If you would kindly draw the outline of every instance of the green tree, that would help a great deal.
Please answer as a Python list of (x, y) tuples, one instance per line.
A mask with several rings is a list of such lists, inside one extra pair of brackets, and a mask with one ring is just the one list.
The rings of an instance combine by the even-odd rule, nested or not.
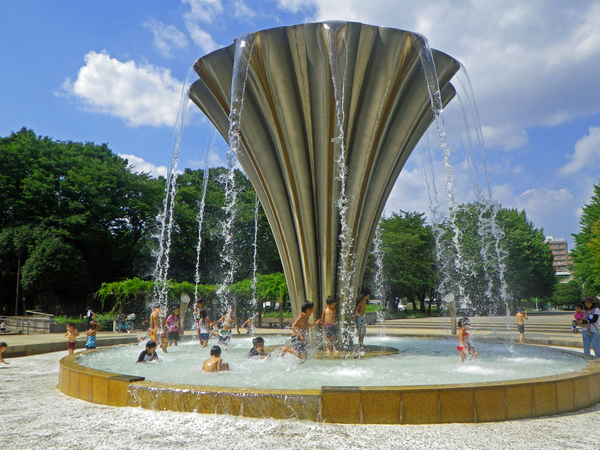
[(579, 233), (573, 235), (575, 243), (574, 248), (570, 254), (574, 262), (573, 274), (584, 283), (584, 295), (597, 295), (600, 291), (600, 186), (595, 185), (592, 197), (589, 203), (584, 205), (580, 221), (580, 229)]
[(575, 280), (571, 280), (567, 283), (560, 283), (555, 286), (551, 301), (555, 305), (571, 306), (578, 302), (581, 302), (582, 298), (582, 291), (581, 286), (579, 282)]
[[(550, 298), (556, 281), (552, 264), (552, 256), (549, 246), (544, 243), (543, 230), (537, 228), (528, 220), (524, 211), (500, 208), (493, 204), (472, 203), (457, 206), (443, 227), (445, 234), (442, 239), (443, 248), (446, 253), (445, 261), (439, 261), (440, 266), (447, 264), (452, 267), (444, 269), (450, 276), (452, 289), (455, 293), (469, 300), (473, 312), (490, 315), (506, 313), (506, 307), (513, 308), (522, 300), (533, 297)], [(508, 305), (499, 301), (502, 297), (502, 274), (506, 285), (504, 298)], [(451, 222), (456, 228), (450, 227)]]
[[(18, 132), (0, 140), (0, 227), (6, 239), (0, 239), (0, 272), (4, 275), (0, 284), (0, 308), (6, 309), (16, 288), (17, 261), (19, 252), (23, 260), (23, 294), (34, 307), (59, 312), (76, 312), (86, 305), (86, 296), (96, 290), (101, 283), (135, 275), (150, 265), (142, 250), (147, 243), (163, 190), (164, 180), (155, 180), (147, 175), (131, 173), (126, 160), (112, 153), (105, 144), (82, 143), (55, 141), (47, 137), (36, 136), (34, 132), (24, 128)], [(12, 230), (21, 229), (29, 230), (27, 238), (17, 240), (8, 237), (17, 235)], [(65, 280), (58, 272), (68, 277), (71, 288), (64, 286)], [(27, 241), (27, 245), (21, 246), (20, 241)]]
[[(384, 269), (387, 281), (389, 285), (392, 297), (406, 298), (413, 303), (413, 309), (417, 309), (416, 303), (418, 300), (420, 310), (425, 313), (425, 298), (431, 294), (436, 284), (435, 257), (435, 241), (431, 228), (425, 224), (424, 213), (394, 213), (388, 218), (382, 219), (381, 226), (382, 251), (384, 252)], [(394, 308), (398, 305), (393, 301), (390, 306)]]

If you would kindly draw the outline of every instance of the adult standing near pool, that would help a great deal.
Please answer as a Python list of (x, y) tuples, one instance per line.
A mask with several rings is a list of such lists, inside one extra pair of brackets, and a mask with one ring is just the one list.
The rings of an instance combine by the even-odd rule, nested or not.
[(597, 307), (597, 303), (595, 297), (586, 297), (584, 301), (584, 319), (577, 321), (579, 325), (590, 324), (589, 328), (587, 327), (582, 330), (583, 345), (584, 353), (590, 356), (590, 346), (593, 348), (595, 356), (600, 357), (600, 348), (599, 325), (598, 320), (600, 315), (600, 311)]

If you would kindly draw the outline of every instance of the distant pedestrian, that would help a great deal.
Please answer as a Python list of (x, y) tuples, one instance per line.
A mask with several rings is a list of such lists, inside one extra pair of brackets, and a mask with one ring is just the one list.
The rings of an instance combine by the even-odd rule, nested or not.
[(86, 329), (89, 329), (92, 321), (95, 315), (95, 314), (93, 311), (91, 306), (87, 306), (87, 310), (86, 314), (87, 324)]
[(585, 319), (578, 321), (578, 325), (584, 325), (588, 324), (590, 325), (589, 329), (582, 329), (583, 347), (585, 355), (590, 355), (590, 347), (593, 348), (596, 357), (600, 357), (600, 349), (599, 326), (598, 320), (600, 315), (600, 311), (597, 307), (597, 303), (595, 297), (586, 297), (584, 301), (584, 309), (583, 311)]
[(528, 320), (528, 316), (526, 311), (525, 308), (520, 308), (517, 310), (516, 317), (518, 326), (518, 330), (520, 334), (519, 344), (524, 344), (524, 332), (525, 328), (524, 324), (524, 320)]

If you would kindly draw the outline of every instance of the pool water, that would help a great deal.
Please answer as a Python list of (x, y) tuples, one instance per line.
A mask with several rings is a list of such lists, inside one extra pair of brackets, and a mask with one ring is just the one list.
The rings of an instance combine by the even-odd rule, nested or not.
[[(145, 344), (109, 348), (81, 356), (78, 361), (84, 366), (105, 371), (129, 375), (144, 376), (146, 380), (181, 384), (280, 389), (319, 389), (323, 386), (382, 386), (427, 385), (490, 382), (533, 378), (577, 371), (586, 366), (587, 361), (576, 354), (551, 348), (479, 342), (472, 342), (479, 353), (479, 358), (461, 363), (455, 340), (390, 337), (367, 337), (364, 344), (394, 347), (400, 351), (397, 355), (360, 359), (332, 360), (309, 358), (305, 363), (290, 354), (278, 358), (279, 351), (274, 351), (270, 357), (262, 359), (245, 357), (252, 346), (251, 337), (232, 338), (227, 350), (222, 352), (221, 358), (230, 364), (231, 371), (206, 374), (201, 371), (203, 361), (209, 357), (210, 347), (217, 342), (211, 339), (207, 348), (201, 348), (197, 341), (180, 342), (178, 347), (169, 347), (167, 354), (158, 349), (159, 361), (141, 364), (136, 363), (139, 353), (145, 348)], [(289, 344), (289, 337), (280, 336), (274, 337), (265, 337), (267, 349)]]

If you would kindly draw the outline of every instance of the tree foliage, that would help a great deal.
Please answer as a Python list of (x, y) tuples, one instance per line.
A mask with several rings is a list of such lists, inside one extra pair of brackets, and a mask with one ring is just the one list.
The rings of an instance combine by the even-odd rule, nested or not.
[(593, 195), (588, 204), (584, 205), (580, 221), (580, 229), (579, 233), (573, 235), (575, 243), (574, 248), (571, 253), (574, 263), (573, 274), (584, 282), (584, 295), (597, 295), (600, 291), (600, 186), (595, 184)]
[(19, 253), (23, 260), (22, 288), (29, 307), (60, 312), (77, 312), (85, 305), (86, 296), (94, 291), (103, 281), (133, 276), (138, 268), (148, 266), (141, 256), (157, 211), (164, 181), (151, 179), (148, 175), (131, 173), (127, 161), (112, 153), (105, 144), (100, 145), (55, 141), (47, 137), (38, 137), (32, 130), (23, 129), (0, 140), (0, 259), (0, 305), (5, 311), (14, 298)]

